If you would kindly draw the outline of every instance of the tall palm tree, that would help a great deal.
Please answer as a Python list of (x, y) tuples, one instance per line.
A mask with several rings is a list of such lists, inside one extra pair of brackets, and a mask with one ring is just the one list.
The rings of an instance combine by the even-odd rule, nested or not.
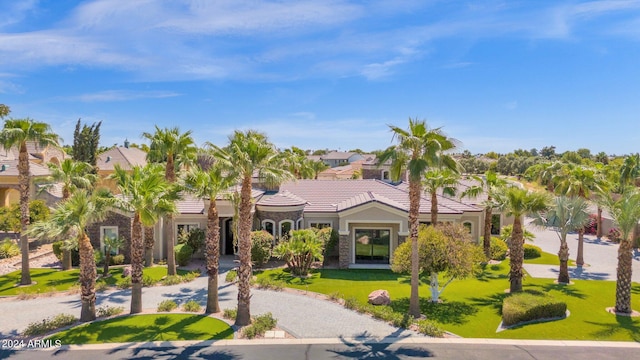
[(640, 152), (635, 154), (631, 154), (625, 157), (624, 161), (620, 169), (620, 181), (621, 189), (625, 189), (629, 185), (635, 186), (640, 178)]
[(47, 221), (34, 223), (28, 232), (37, 237), (48, 236), (53, 237), (74, 235), (77, 239), (80, 258), (80, 274), (79, 278), (81, 287), (81, 313), (80, 320), (84, 322), (95, 320), (96, 316), (95, 308), (96, 294), (95, 290), (96, 274), (96, 266), (93, 248), (86, 230), (87, 226), (92, 223), (102, 221), (114, 204), (112, 195), (106, 190), (89, 192), (85, 189), (76, 190), (67, 200), (60, 203)]
[[(160, 129), (156, 124), (154, 134), (145, 132), (141, 135), (150, 141), (150, 150), (147, 156), (149, 161), (165, 163), (165, 179), (170, 183), (175, 183), (177, 179), (176, 174), (177, 170), (182, 166), (189, 166), (193, 164), (196, 158), (197, 150), (190, 131), (181, 133), (178, 127)], [(175, 275), (176, 271), (175, 256), (174, 252), (175, 238), (174, 223), (172, 214), (167, 214), (164, 231), (165, 245), (167, 249), (167, 257), (168, 275)]]
[(487, 194), (487, 199), (482, 204), (484, 207), (484, 213), (483, 246), (485, 256), (488, 261), (491, 257), (491, 232), (493, 209), (497, 207), (497, 205), (493, 200), (493, 194), (508, 183), (494, 172), (489, 170), (485, 173), (484, 177), (475, 176), (471, 177), (476, 181), (476, 185), (468, 187), (461, 195), (461, 197), (465, 197), (476, 198), (482, 194)]
[(386, 149), (379, 158), (378, 164), (383, 164), (387, 161), (391, 160), (390, 175), (393, 180), (399, 180), (405, 172), (408, 172), (409, 184), (409, 210), (408, 219), (410, 231), (409, 235), (412, 246), (411, 267), (411, 290), (409, 314), (414, 317), (420, 317), (419, 294), (419, 272), (420, 274), (418, 247), (418, 220), (422, 190), (422, 176), (429, 167), (443, 167), (453, 170), (458, 170), (459, 166), (453, 157), (446, 153), (455, 149), (458, 142), (454, 139), (447, 137), (440, 128), (432, 129), (428, 128), (426, 122), (409, 118), (409, 128), (406, 130), (390, 125), (393, 135), (393, 139), (397, 140), (397, 144)]
[(523, 267), (524, 253), (523, 218), (526, 215), (544, 211), (548, 208), (549, 196), (547, 193), (535, 192), (529, 192), (525, 189), (513, 186), (509, 186), (500, 191), (495, 194), (497, 204), (499, 204), (499, 209), (504, 212), (507, 216), (513, 216), (513, 227), (510, 245), (510, 292), (514, 293), (522, 290)]
[(220, 250), (220, 229), (218, 211), (216, 203), (216, 198), (224, 191), (236, 183), (236, 177), (229, 173), (222, 167), (220, 162), (214, 162), (210, 168), (206, 171), (199, 168), (194, 168), (185, 176), (184, 181), (185, 189), (198, 197), (209, 201), (207, 213), (207, 223), (205, 248), (208, 282), (206, 313), (216, 313), (220, 311), (218, 300), (218, 277)]
[(538, 226), (551, 227), (555, 229), (560, 241), (560, 246), (558, 254), (560, 265), (558, 279), (558, 283), (569, 284), (570, 280), (568, 271), (569, 249), (566, 239), (569, 232), (574, 231), (583, 227), (588, 223), (589, 219), (588, 203), (583, 198), (577, 197), (569, 197), (561, 196), (555, 198), (552, 206), (544, 214), (539, 212), (534, 214), (534, 224)]
[(618, 251), (618, 260), (616, 290), (616, 300), (615, 311), (628, 314), (632, 312), (631, 305), (632, 256), (633, 239), (630, 237), (640, 218), (640, 191), (636, 188), (632, 188), (624, 191), (621, 198), (615, 202), (610, 196), (607, 202), (607, 207), (614, 221), (621, 231), (621, 239)]
[(324, 162), (320, 160), (310, 161), (310, 166), (313, 172), (313, 179), (317, 180), (318, 178), (318, 174), (325, 170), (329, 168), (329, 166), (324, 163)]
[(163, 175), (163, 167), (157, 164), (150, 164), (144, 167), (136, 166), (129, 171), (124, 170), (116, 163), (115, 172), (109, 177), (115, 180), (122, 196), (117, 198), (116, 206), (133, 214), (131, 241), (131, 277), (132, 289), (131, 314), (142, 312), (142, 277), (144, 245), (143, 240), (143, 226), (153, 226), (162, 215), (176, 212), (175, 202), (178, 197), (176, 187), (166, 181)]
[(21, 227), (21, 232), (20, 236), (22, 260), (21, 275), (20, 285), (27, 285), (31, 284), (31, 279), (29, 265), (29, 256), (28, 237), (26, 233), (29, 222), (29, 208), (30, 186), (29, 155), (27, 149), (27, 142), (35, 142), (38, 146), (45, 147), (51, 145), (58, 146), (58, 135), (53, 133), (49, 125), (45, 123), (26, 118), (27, 119), (11, 119), (5, 120), (4, 127), (0, 133), (0, 142), (6, 150), (17, 147), (19, 151), (18, 168), (19, 175), (18, 175), (20, 199)]
[(439, 190), (442, 189), (443, 193), (451, 197), (456, 196), (457, 188), (460, 176), (456, 173), (448, 169), (433, 168), (425, 172), (423, 181), (422, 182), (425, 192), (430, 193), (431, 203), (431, 222), (434, 226), (438, 224), (438, 204), (437, 195)]
[[(594, 168), (579, 165), (569, 164), (565, 164), (558, 172), (556, 176), (556, 193), (567, 196), (577, 196), (585, 199), (589, 199), (593, 192), (604, 193), (603, 185), (605, 180), (598, 174)], [(576, 260), (576, 264), (580, 267), (584, 265), (584, 227), (578, 230), (578, 248)]]
[[(85, 162), (75, 161), (70, 158), (66, 158), (60, 164), (52, 163), (47, 164), (51, 173), (47, 180), (62, 184), (62, 199), (65, 200), (69, 198), (72, 192), (78, 189), (92, 189), (99, 177), (95, 174), (91, 173), (93, 169), (91, 165)], [(71, 250), (67, 247), (63, 247), (62, 270), (68, 270), (72, 268)]]
[(223, 149), (212, 145), (216, 152), (216, 158), (223, 163), (225, 167), (236, 173), (241, 181), (239, 212), (238, 251), (240, 262), (238, 270), (238, 306), (235, 324), (239, 326), (249, 325), (250, 321), (250, 281), (252, 273), (251, 254), (251, 240), (250, 235), (253, 219), (251, 212), (252, 208), (252, 179), (255, 173), (263, 183), (274, 185), (293, 178), (292, 174), (284, 168), (282, 157), (273, 144), (269, 142), (265, 134), (253, 130), (241, 131), (237, 130), (229, 138), (229, 145)]

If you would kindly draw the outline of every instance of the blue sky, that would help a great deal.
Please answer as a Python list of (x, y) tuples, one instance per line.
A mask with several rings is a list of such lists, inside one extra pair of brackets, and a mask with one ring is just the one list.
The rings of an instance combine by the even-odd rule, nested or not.
[(102, 121), (102, 143), (142, 142), (140, 133), (153, 130), (154, 124), (193, 130), (198, 145), (207, 140), (223, 146), (233, 129), (261, 129), (279, 147), (323, 148), (375, 150), (392, 144), (388, 124), (406, 127), (408, 117), (424, 118), (433, 127), (441, 127), (472, 153), (537, 148), (553, 144), (560, 152), (585, 147), (615, 155), (640, 151), (640, 0), (572, 1), (550, 0), (458, 1), (374, 1), (320, 0), (313, 1), (167, 0), (18, 1), (0, 0), (0, 102), (11, 106), (13, 118), (29, 117), (50, 123), (68, 144), (72, 142), (73, 129), (78, 117), (87, 123)]

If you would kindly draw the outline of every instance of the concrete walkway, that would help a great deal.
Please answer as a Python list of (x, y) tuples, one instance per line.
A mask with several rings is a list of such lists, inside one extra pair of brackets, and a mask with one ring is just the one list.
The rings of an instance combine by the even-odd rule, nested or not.
[[(586, 266), (580, 268), (573, 266), (569, 268), (569, 275), (573, 279), (609, 280), (615, 281), (616, 277), (618, 244), (610, 242), (606, 239), (597, 239), (595, 235), (584, 235), (584, 258)], [(560, 245), (560, 241), (556, 232), (546, 229), (541, 229), (536, 227), (531, 224), (531, 219), (526, 219), (525, 223), (527, 229), (535, 234), (535, 238), (532, 244), (542, 248), (543, 251), (553, 254), (557, 254)], [(557, 278), (558, 274), (558, 266), (525, 264), (524, 268), (532, 277), (541, 278)], [(575, 260), (576, 258), (578, 245), (578, 233), (572, 233), (567, 236), (567, 241), (570, 251), (570, 259)], [(640, 252), (634, 250), (632, 277), (633, 282), (640, 282)]]
[[(419, 335), (410, 331), (400, 331), (396, 328), (367, 316), (346, 309), (339, 304), (298, 294), (252, 289), (251, 308), (253, 315), (271, 312), (278, 321), (278, 326), (297, 338), (335, 338), (339, 337), (354, 338), (374, 338), (414, 336)], [(22, 332), (28, 324), (62, 313), (68, 313), (79, 317), (80, 309), (79, 294), (62, 296), (44, 297), (28, 300), (4, 299), (0, 301), (0, 338), (11, 338)], [(202, 276), (192, 282), (170, 286), (157, 286), (143, 289), (143, 309), (155, 310), (159, 302), (173, 298), (178, 304), (194, 299), (204, 306), (206, 302), (207, 276)], [(225, 272), (234, 265), (227, 261), (224, 272), (220, 276), (219, 296), (221, 309), (237, 307), (237, 288), (235, 284), (224, 283)], [(119, 290), (98, 294), (97, 307), (107, 305), (124, 307), (126, 313), (130, 307), (130, 290)]]

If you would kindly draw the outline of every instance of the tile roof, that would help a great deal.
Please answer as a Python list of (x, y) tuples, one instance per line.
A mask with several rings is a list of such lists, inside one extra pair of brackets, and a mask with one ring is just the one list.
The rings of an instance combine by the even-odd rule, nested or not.
[(322, 160), (346, 160), (350, 158), (352, 156), (358, 153), (352, 152), (342, 152), (334, 151), (322, 156)]
[(304, 205), (308, 202), (306, 200), (290, 192), (285, 190), (284, 192), (279, 192), (273, 195), (266, 195), (261, 198), (257, 205), (264, 206), (295, 206)]
[(193, 196), (189, 194), (183, 194), (183, 198), (176, 202), (176, 207), (179, 213), (184, 214), (203, 214), (205, 211), (205, 205), (203, 200), (199, 198)]
[(147, 153), (142, 150), (137, 148), (115, 147), (104, 152), (99, 155), (96, 164), (99, 170), (106, 171), (110, 171), (114, 170), (114, 165), (119, 164), (123, 169), (128, 170), (132, 169), (135, 166), (144, 166), (147, 164), (146, 157)]

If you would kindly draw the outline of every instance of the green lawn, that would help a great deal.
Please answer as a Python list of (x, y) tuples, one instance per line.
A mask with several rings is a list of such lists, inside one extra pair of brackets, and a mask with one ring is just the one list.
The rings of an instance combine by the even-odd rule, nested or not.
[(168, 341), (185, 340), (206, 340), (233, 339), (234, 333), (232, 328), (222, 320), (202, 315), (184, 314), (146, 314), (140, 315), (119, 317), (78, 326), (52, 335), (47, 339), (54, 340), (60, 340), (62, 344), (85, 344), (131, 342)]
[[(530, 259), (526, 259), (525, 258), (524, 263), (531, 264), (536, 264), (555, 265), (559, 266), (560, 263), (557, 254), (553, 254), (545, 252), (542, 252), (541, 256), (537, 258)], [(574, 266), (576, 265), (575, 261), (570, 259), (569, 262), (569, 266)]]
[[(0, 296), (12, 296), (17, 295), (21, 292), (38, 293), (44, 293), (56, 291), (66, 291), (73, 286), (78, 284), (79, 270), (75, 269), (64, 271), (56, 269), (30, 269), (32, 281), (36, 283), (25, 287), (20, 287), (16, 286), (20, 281), (21, 272), (19, 270), (5, 275), (0, 276)], [(123, 267), (110, 267), (111, 277), (105, 278), (98, 277), (97, 283), (105, 283), (113, 287), (122, 277)], [(144, 276), (148, 276), (157, 282), (167, 275), (167, 268), (163, 266), (153, 266), (155, 267), (144, 268), (143, 271)], [(178, 274), (183, 275), (189, 272), (184, 270), (178, 270)], [(101, 269), (99, 269), (99, 274), (101, 274)]]
[[(617, 316), (607, 313), (604, 308), (615, 305), (615, 282), (601, 281), (574, 280), (575, 284), (567, 286), (554, 284), (552, 279), (534, 279), (528, 277), (524, 279), (524, 288), (537, 290), (550, 293), (566, 302), (571, 315), (566, 319), (547, 323), (531, 324), (496, 333), (497, 328), (501, 321), (500, 313), (502, 301), (506, 295), (504, 291), (509, 288), (508, 275), (508, 260), (498, 265), (491, 265), (477, 278), (453, 281), (442, 295), (443, 303), (433, 304), (428, 301), (429, 293), (428, 284), (424, 282), (420, 289), (422, 311), (429, 318), (439, 323), (442, 328), (464, 337), (491, 338), (551, 339), (582, 340), (607, 340), (640, 341), (640, 319)], [(280, 268), (266, 271), (258, 275), (268, 277), (285, 282), (286, 286), (306, 290), (327, 294), (339, 292), (345, 297), (355, 297), (358, 301), (365, 303), (370, 292), (377, 289), (387, 289), (392, 297), (391, 307), (396, 311), (404, 313), (408, 311), (409, 278), (386, 270), (320, 270), (307, 279), (294, 278)], [(632, 301), (632, 307), (640, 311), (640, 285), (634, 283)]]

